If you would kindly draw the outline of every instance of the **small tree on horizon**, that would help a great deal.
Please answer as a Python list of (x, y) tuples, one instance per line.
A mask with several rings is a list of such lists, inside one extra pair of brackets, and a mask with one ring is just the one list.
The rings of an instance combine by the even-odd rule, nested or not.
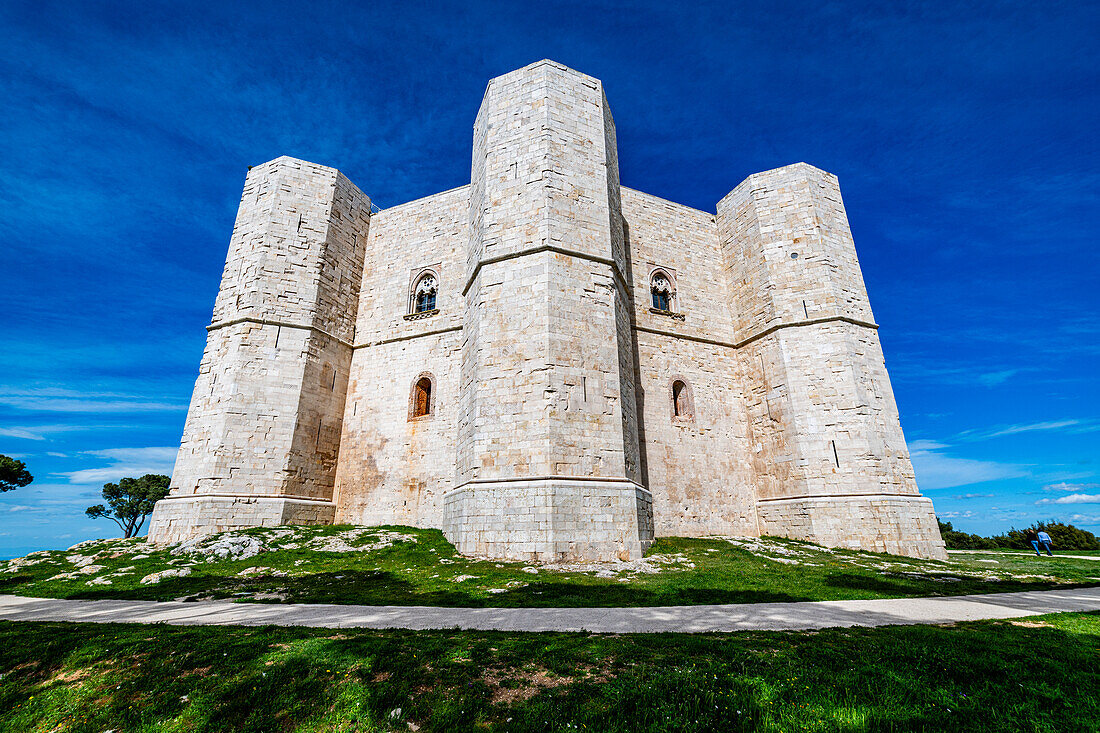
[(167, 475), (146, 474), (140, 478), (123, 478), (117, 483), (108, 483), (103, 486), (102, 494), (109, 507), (102, 504), (91, 506), (86, 511), (87, 516), (94, 518), (106, 517), (117, 523), (124, 533), (124, 538), (131, 538), (140, 532), (145, 520), (152, 511), (156, 502), (166, 497), (169, 491), (170, 479)]
[(0, 454), (0, 492), (5, 492), (28, 485), (33, 481), (33, 477), (27, 470), (23, 462), (5, 455)]

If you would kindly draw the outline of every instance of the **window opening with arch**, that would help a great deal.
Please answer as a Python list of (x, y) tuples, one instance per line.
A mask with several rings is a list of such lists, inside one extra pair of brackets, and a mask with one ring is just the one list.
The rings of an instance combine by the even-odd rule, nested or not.
[(691, 389), (687, 382), (681, 378), (673, 378), (670, 388), (670, 393), (673, 421), (690, 421), (694, 419), (694, 402)]
[(436, 302), (438, 290), (438, 281), (434, 272), (426, 272), (417, 279), (413, 289), (412, 298), (412, 313), (417, 314), (430, 312), (436, 310)]
[(673, 300), (675, 295), (675, 291), (671, 279), (668, 274), (661, 270), (656, 270), (651, 277), (651, 288), (652, 308), (656, 310), (668, 312), (673, 311)]
[(434, 381), (430, 374), (422, 374), (415, 381), (411, 398), (410, 413), (410, 419), (421, 418), (431, 416), (434, 412)]

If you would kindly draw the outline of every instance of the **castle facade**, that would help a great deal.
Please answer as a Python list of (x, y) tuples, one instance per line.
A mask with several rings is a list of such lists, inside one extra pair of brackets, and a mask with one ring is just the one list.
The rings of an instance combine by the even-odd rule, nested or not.
[(919, 494), (836, 177), (803, 162), (750, 176), (720, 201), (712, 214), (620, 186), (614, 122), (600, 81), (547, 60), (491, 80), (474, 123), (471, 184), (374, 213), (369, 198), (335, 169), (284, 157), (249, 170), (168, 497), (155, 506), (149, 537), (161, 543), (232, 528), (318, 523), (397, 524), (441, 528), (463, 554), (523, 560), (638, 558), (655, 536), (779, 535), (833, 546), (945, 559), (931, 502)]

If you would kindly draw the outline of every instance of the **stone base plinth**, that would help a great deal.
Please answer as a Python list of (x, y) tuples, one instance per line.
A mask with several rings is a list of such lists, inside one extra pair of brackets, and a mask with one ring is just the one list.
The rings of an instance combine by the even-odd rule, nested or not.
[(444, 495), (444, 533), (462, 554), (489, 558), (540, 562), (628, 560), (639, 559), (653, 540), (652, 499), (649, 491), (631, 481), (547, 477), (531, 479), (469, 482)]
[(286, 525), (307, 525), (332, 524), (335, 512), (334, 502), (274, 497), (200, 495), (190, 496), (169, 497), (156, 503), (150, 522), (149, 541), (156, 543), (177, 543), (197, 536), (237, 529)]
[(921, 496), (881, 495), (850, 495), (785, 498), (758, 501), (761, 534), (804, 540), (831, 547), (887, 553), (920, 558), (948, 560), (931, 501)]

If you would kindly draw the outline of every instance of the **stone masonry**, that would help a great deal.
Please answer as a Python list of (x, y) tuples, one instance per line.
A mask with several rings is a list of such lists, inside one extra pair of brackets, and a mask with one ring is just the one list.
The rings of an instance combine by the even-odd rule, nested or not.
[(341, 522), (439, 527), (463, 554), (528, 561), (637, 559), (655, 536), (779, 535), (835, 546), (945, 559), (931, 502), (918, 491), (836, 177), (803, 163), (752, 175), (719, 202), (713, 215), (620, 186), (614, 123), (601, 81), (545, 60), (490, 81), (475, 121), (470, 185), (373, 213), (369, 199), (334, 169), (283, 157), (249, 171), (168, 498), (156, 506), (149, 535), (161, 543), (237, 527)]

